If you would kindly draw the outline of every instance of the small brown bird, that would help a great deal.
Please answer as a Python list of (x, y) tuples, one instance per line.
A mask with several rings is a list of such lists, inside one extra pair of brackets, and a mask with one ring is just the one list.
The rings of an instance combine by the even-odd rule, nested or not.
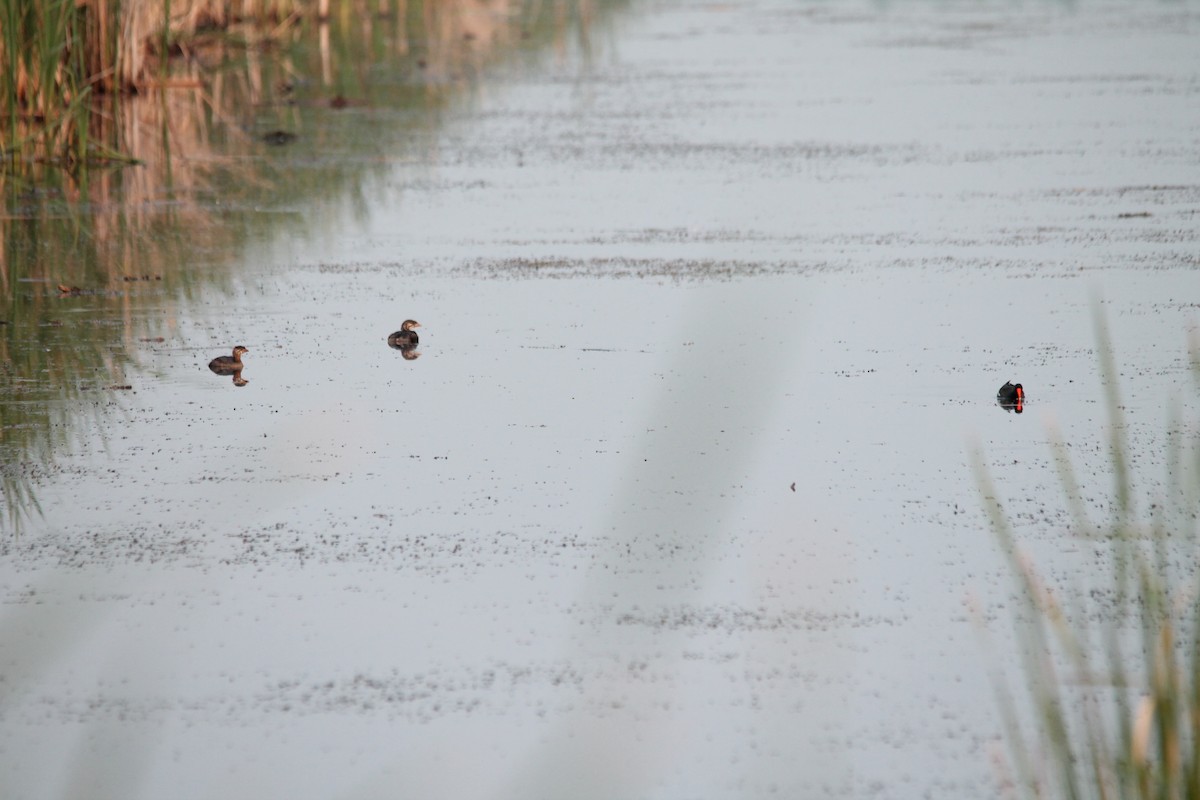
[(233, 347), (232, 356), (220, 356), (212, 360), (209, 364), (209, 368), (214, 372), (220, 374), (227, 374), (237, 370), (241, 370), (243, 366), (241, 359), (242, 354), (249, 352), (246, 347), (240, 345)]
[(401, 329), (390, 334), (387, 341), (390, 347), (397, 348), (403, 345), (416, 345), (419, 340), (418, 334), (413, 329), (417, 327), (421, 327), (419, 323), (410, 319), (402, 323)]

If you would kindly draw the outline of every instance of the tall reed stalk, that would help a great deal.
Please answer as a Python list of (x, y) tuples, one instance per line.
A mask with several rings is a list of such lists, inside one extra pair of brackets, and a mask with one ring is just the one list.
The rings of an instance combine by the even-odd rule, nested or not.
[[(1049, 588), (1022, 549), (982, 459), (976, 458), (977, 477), (996, 535), (1017, 582), (1021, 603), (1018, 637), (1029, 716), (1023, 725), (1010, 700), (1013, 694), (1002, 677), (995, 678), (1015, 777), (1013, 789), (1022, 797), (1200, 799), (1200, 582), (1197, 578), (1197, 511), (1200, 506), (1200, 452), (1194, 426), (1186, 427), (1178, 404), (1172, 409), (1165, 490), (1140, 516), (1136, 508), (1131, 451), (1119, 400), (1113, 352), (1105, 324), (1096, 323), (1110, 424), (1109, 463), (1113, 481), (1109, 520), (1091, 520), (1065, 444), (1058, 440), (1054, 447), (1061, 485), (1077, 532), (1103, 551), (1108, 584), (1067, 602)], [(1192, 373), (1200, 391), (1200, 352), (1192, 341)]]

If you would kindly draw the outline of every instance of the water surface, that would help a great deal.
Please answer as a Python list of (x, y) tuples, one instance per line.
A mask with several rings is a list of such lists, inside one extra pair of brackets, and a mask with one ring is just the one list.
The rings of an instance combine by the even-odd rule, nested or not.
[[(1168, 398), (1190, 396), (1186, 335), (1196, 318), (1200, 108), (1196, 103), (1195, 14), (1187, 5), (919, 5), (913, 8), (750, 2), (722, 5), (659, 3), (604, 9), (589, 37), (559, 39), (538, 58), (499, 60), (437, 110), (390, 104), (383, 90), (367, 104), (300, 118), (318, 134), (253, 156), (283, 176), (320, 178), (342, 158), (362, 168), (321, 193), (249, 192), (231, 210), (220, 191), (203, 207), (238, 232), (234, 246), (171, 251), (193, 278), (185, 290), (137, 285), (163, 297), (131, 311), (103, 295), (55, 298), (57, 312), (126, 331), (113, 389), (94, 389), (33, 483), (45, 514), (4, 543), (0, 755), (12, 796), (389, 797), (995, 796), (1001, 735), (967, 599), (974, 598), (1007, 654), (1012, 584), (988, 529), (971, 472), (971, 446), (979, 445), (1027, 546), (1062, 591), (1087, 587), (1097, 548), (1073, 536), (1047, 449), (1051, 426), (1063, 431), (1099, 517), (1109, 483), (1093, 309), (1110, 324), (1144, 505), (1164, 484)], [(419, 359), (404, 359), (384, 339), (407, 317), (422, 322)], [(248, 346), (243, 387), (205, 367), (235, 344)], [(1031, 401), (1019, 416), (994, 405), (1003, 381), (1021, 380)], [(404, 84), (382, 67), (371, 85)]]

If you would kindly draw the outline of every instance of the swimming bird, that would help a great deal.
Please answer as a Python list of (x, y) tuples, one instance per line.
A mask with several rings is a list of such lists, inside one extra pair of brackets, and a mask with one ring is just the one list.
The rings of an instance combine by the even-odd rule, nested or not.
[(402, 323), (401, 329), (390, 334), (387, 341), (390, 347), (398, 348), (402, 345), (416, 345), (419, 340), (418, 334), (413, 329), (421, 326), (417, 321), (409, 319)]
[(214, 359), (209, 363), (209, 367), (213, 372), (221, 374), (227, 374), (236, 370), (240, 370), (243, 366), (241, 359), (242, 354), (249, 352), (247, 348), (240, 345), (233, 347), (232, 356), (220, 356)]
[(997, 394), (997, 402), (1003, 406), (1018, 406), (1022, 405), (1025, 398), (1025, 394), (1021, 383), (1015, 384), (1007, 381), (999, 390)]

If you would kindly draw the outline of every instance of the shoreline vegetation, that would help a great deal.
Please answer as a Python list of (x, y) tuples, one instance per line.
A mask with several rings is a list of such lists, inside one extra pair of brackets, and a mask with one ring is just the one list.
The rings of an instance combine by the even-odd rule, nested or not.
[[(280, 58), (302, 38), (315, 32), (323, 49), (321, 79), (332, 81), (331, 29), (358, 28), (364, 40), (386, 36), (400, 55), (406, 55), (437, 82), (437, 67), (458, 59), (484, 61), (518, 41), (537, 39), (537, 30), (571, 21), (585, 23), (593, 12), (587, 0), (534, 3), (517, 0), (123, 0), (0, 0), (0, 136), (1, 176), (31, 177), (35, 166), (48, 165), (86, 182), (88, 169), (141, 163), (141, 158), (126, 141), (119, 123), (129, 99), (197, 95), (196, 101), (215, 105), (216, 86), (230, 69), (251, 68), (268, 57)], [(352, 102), (340, 95), (330, 101)], [(272, 87), (256, 86), (260, 94)]]
[(103, 138), (94, 136), (100, 120), (117, 115), (121, 96), (143, 94), (155, 89), (199, 86), (195, 80), (170, 76), (171, 59), (187, 59), (209, 40), (239, 36), (246, 46), (271, 41), (299, 20), (305, 5), (295, 0), (105, 0), (0, 0), (0, 93), (5, 99), (2, 127), (6, 165), (13, 170), (23, 161), (41, 161), (76, 172), (89, 165), (133, 161)]

